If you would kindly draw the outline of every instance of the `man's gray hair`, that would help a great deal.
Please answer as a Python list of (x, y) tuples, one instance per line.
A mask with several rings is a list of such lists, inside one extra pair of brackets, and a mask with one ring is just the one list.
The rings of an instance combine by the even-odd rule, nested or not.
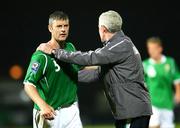
[(115, 11), (111, 10), (107, 11), (103, 13), (99, 16), (99, 26), (105, 26), (108, 30), (108, 31), (113, 33), (121, 30), (122, 24), (122, 19), (120, 15), (120, 14)]

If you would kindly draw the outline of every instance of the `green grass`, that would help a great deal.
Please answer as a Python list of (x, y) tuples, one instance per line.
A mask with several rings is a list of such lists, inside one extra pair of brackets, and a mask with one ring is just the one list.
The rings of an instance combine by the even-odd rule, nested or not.
[(176, 127), (174, 128), (180, 128), (180, 124), (176, 124)]

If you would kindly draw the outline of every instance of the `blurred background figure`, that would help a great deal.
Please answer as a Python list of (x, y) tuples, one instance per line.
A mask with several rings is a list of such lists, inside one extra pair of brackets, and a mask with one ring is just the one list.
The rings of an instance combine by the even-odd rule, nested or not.
[(172, 57), (167, 56), (163, 54), (163, 48), (161, 39), (158, 37), (149, 37), (146, 42), (148, 54), (149, 54), (149, 58), (143, 61), (143, 64), (145, 73), (145, 77), (146, 83), (150, 93), (152, 103), (153, 113), (150, 120), (150, 128), (174, 128), (174, 115), (173, 110), (175, 103), (180, 103), (180, 74), (177, 65), (175, 61)]

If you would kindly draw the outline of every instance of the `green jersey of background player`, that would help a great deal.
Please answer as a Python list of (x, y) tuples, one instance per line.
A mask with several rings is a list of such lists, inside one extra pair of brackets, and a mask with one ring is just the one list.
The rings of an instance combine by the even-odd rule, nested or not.
[[(33, 128), (45, 128), (49, 127), (58, 128), (66, 128), (64, 127), (72, 128), (70, 127), (82, 128), (81, 120), (80, 120), (77, 95), (77, 91), (78, 71), (79, 69), (77, 65), (70, 64), (62, 62), (58, 62), (58, 61), (54, 59), (52, 55), (46, 54), (41, 51), (36, 50), (36, 52), (32, 55), (30, 63), (24, 80), (24, 84), (25, 84), (24, 88), (29, 97), (33, 100), (34, 104), (33, 115)], [(46, 43), (50, 47), (54, 49), (57, 48), (62, 48), (68, 51), (75, 51), (75, 48), (72, 43), (66, 41), (69, 31), (69, 20), (68, 15), (61, 11), (55, 11), (50, 15), (48, 28), (51, 33), (51, 40)]]
[(174, 107), (174, 98), (173, 83), (179, 82), (180, 78), (179, 72), (178, 72), (176, 63), (172, 57), (164, 56), (162, 56), (160, 63), (155, 63), (153, 59), (148, 59), (144, 61), (144, 66), (146, 75), (145, 77), (148, 88), (150, 92), (152, 104), (157, 107), (162, 108), (173, 109)]
[(177, 65), (175, 61), (172, 57), (166, 56), (162, 54), (163, 49), (162, 47), (162, 43), (159, 37), (152, 37), (147, 40), (147, 45), (148, 51), (150, 58), (147, 59), (143, 61), (144, 70), (145, 74), (145, 80), (150, 93), (151, 100), (153, 108), (153, 115), (151, 116), (150, 123), (150, 127), (163, 127), (174, 128), (173, 119), (173, 109), (175, 104), (175, 100), (178, 104), (180, 101), (180, 74)]

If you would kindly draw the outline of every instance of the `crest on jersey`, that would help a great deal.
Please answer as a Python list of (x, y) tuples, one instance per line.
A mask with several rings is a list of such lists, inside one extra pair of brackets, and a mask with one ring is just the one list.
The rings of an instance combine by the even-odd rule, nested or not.
[(165, 64), (164, 68), (166, 72), (169, 72), (170, 70), (170, 65), (169, 64)]
[(36, 73), (38, 70), (40, 66), (40, 63), (36, 62), (32, 63), (32, 68), (31, 66), (32, 71)]
[(155, 77), (156, 75), (156, 71), (153, 66), (148, 66), (148, 68), (147, 73), (149, 77)]

